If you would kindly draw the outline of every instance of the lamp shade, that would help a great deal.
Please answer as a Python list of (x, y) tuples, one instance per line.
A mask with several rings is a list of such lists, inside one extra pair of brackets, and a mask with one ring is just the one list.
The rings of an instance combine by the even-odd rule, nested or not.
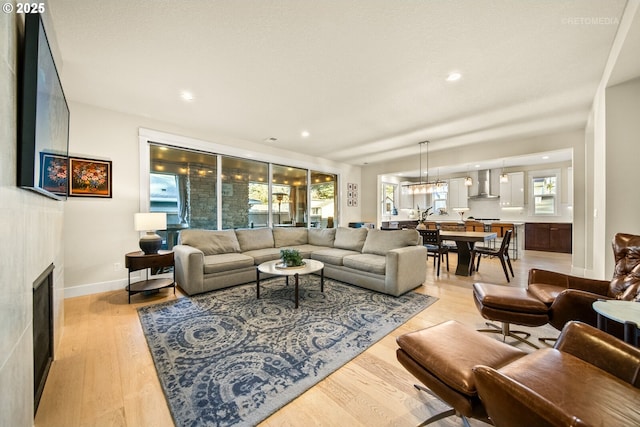
[(167, 228), (166, 213), (136, 213), (134, 216), (134, 227), (136, 231), (145, 231), (146, 233), (140, 238), (139, 243), (140, 247), (146, 255), (157, 254), (162, 245), (162, 237), (155, 233), (156, 230), (163, 230)]
[(166, 213), (134, 213), (134, 227), (136, 231), (148, 231), (165, 230), (167, 226)]

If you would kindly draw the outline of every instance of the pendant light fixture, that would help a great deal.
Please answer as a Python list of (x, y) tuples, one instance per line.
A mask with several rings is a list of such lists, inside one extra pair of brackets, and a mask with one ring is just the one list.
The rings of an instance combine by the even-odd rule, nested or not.
[(509, 181), (508, 173), (507, 175), (504, 171), (504, 161), (503, 159), (502, 173), (501, 171), (500, 178), (500, 183), (508, 183)]
[(467, 164), (467, 175), (464, 180), (464, 185), (468, 187), (472, 186), (473, 184), (473, 180), (469, 173), (469, 169)]

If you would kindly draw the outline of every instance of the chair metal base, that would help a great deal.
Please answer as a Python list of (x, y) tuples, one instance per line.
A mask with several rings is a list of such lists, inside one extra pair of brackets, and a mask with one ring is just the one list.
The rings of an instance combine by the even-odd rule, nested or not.
[[(451, 408), (450, 409), (432, 416), (416, 427), (422, 427), (445, 418), (456, 415), (460, 417), (462, 421), (463, 427), (471, 427), (466, 417), (459, 413), (455, 409)], [(418, 384), (414, 384), (414, 387), (419, 390), (425, 392), (434, 397), (440, 399), (437, 395), (427, 388), (423, 386)]]
[(539, 341), (543, 343), (549, 347), (554, 347), (555, 343), (558, 339), (559, 338), (545, 337), (543, 338), (538, 338)]
[[(498, 333), (503, 335), (503, 343), (508, 336), (528, 345), (529, 345), (536, 349), (539, 349), (539, 347), (527, 339), (532, 335), (529, 333), (524, 331), (514, 330), (510, 330), (510, 324), (506, 322), (502, 322), (502, 327), (489, 322), (486, 322), (486, 325), (492, 329), (478, 329), (477, 332), (492, 333)], [(518, 334), (524, 335), (520, 337)]]

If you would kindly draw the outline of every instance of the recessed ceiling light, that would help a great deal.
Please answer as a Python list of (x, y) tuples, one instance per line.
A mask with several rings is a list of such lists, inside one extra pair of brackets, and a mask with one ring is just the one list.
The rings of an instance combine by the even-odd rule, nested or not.
[(270, 138), (266, 138), (262, 141), (269, 143), (273, 143), (277, 142), (277, 138), (273, 137), (268, 137)]
[(473, 167), (478, 168), (481, 166), (478, 164), (477, 164)]
[(546, 155), (541, 158), (545, 160), (549, 159), (549, 156), (546, 156)]
[(181, 98), (186, 101), (191, 101), (195, 98), (194, 97), (192, 93), (187, 91), (183, 91), (181, 94)]
[(301, 136), (304, 138), (306, 138), (310, 136), (310, 132), (305, 130), (301, 132)]
[(453, 82), (459, 80), (461, 77), (461, 73), (457, 72), (452, 72), (447, 76), (446, 81), (451, 82)]

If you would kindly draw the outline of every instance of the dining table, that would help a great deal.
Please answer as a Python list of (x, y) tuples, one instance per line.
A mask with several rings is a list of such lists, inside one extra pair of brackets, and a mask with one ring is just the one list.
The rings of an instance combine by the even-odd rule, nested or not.
[(474, 247), (477, 242), (487, 242), (497, 238), (497, 232), (463, 231), (455, 231), (441, 230), (440, 235), (442, 240), (453, 240), (456, 244), (458, 256), (458, 262), (455, 275), (470, 276), (473, 272), (474, 269), (472, 255)]

